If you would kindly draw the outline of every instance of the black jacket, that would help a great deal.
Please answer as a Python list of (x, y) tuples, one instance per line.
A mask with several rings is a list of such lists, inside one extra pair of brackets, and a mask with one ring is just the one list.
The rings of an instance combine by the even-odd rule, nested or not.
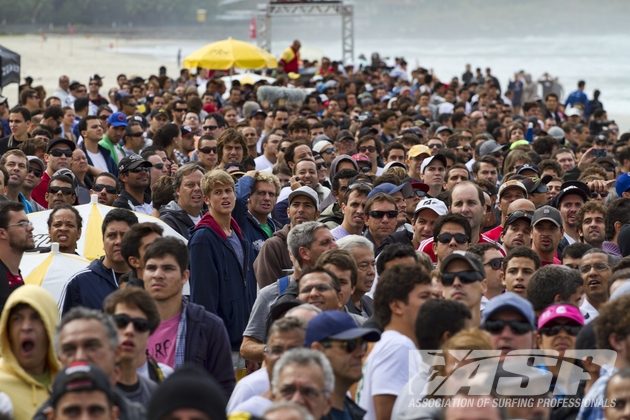
[(5, 304), (9, 296), (15, 289), (15, 287), (10, 287), (9, 282), (7, 277), (7, 273), (8, 269), (0, 259), (0, 313), (2, 313)]
[(186, 211), (183, 210), (175, 201), (171, 201), (166, 205), (161, 207), (160, 211), (160, 219), (179, 233), (187, 240), (190, 238), (190, 230), (194, 227), (194, 223)]

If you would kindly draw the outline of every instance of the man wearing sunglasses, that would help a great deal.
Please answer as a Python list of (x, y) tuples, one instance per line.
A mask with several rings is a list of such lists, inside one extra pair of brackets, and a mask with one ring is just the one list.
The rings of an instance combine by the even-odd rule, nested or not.
[(67, 204), (68, 205), (74, 205), (76, 202), (76, 193), (73, 180), (70, 176), (59, 173), (52, 177), (45, 196), (49, 209), (53, 209), (61, 205)]
[(91, 191), (91, 194), (98, 194), (98, 203), (110, 206), (112, 206), (114, 202), (118, 197), (120, 190), (119, 182), (115, 176), (107, 172), (103, 172), (95, 178)]
[(364, 236), (374, 243), (375, 253), (377, 256), (387, 243), (386, 239), (395, 232), (397, 225), (397, 220), (399, 212), (395, 199), (389, 194), (382, 192), (377, 192), (368, 198), (365, 204), (366, 225), (367, 229)]
[(479, 325), (481, 316), (481, 300), (487, 289), (486, 274), (482, 260), (478, 255), (466, 251), (456, 250), (443, 260), (440, 266), (440, 271), (442, 272), (441, 281), (443, 288), (444, 298), (463, 302), (471, 312), (472, 316), (472, 325)]
[[(119, 355), (117, 362), (119, 373), (116, 386), (121, 393), (130, 400), (147, 406), (153, 393), (157, 388), (157, 384), (149, 378), (138, 373), (138, 367), (146, 368), (147, 362), (147, 345), (149, 336), (153, 333), (160, 323), (160, 316), (155, 302), (145, 290), (137, 287), (128, 287), (110, 294), (104, 302), (104, 312), (111, 315), (117, 328), (119, 345), (118, 350)], [(173, 369), (168, 369), (165, 374), (171, 374)]]
[(32, 198), (32, 192), (34, 188), (38, 186), (41, 181), (42, 176), (45, 171), (46, 166), (42, 160), (35, 156), (27, 156), (28, 160), (28, 173), (22, 185), (22, 194), (29, 203), (34, 211), (46, 210)]
[(481, 327), (491, 335), (491, 340), (494, 350), (500, 350), (504, 356), (512, 350), (531, 349), (534, 347), (535, 315), (532, 305), (529, 301), (511, 292), (506, 292), (494, 298), (490, 299), (484, 310), (482, 318)]
[[(73, 152), (77, 146), (72, 141), (64, 138), (57, 138), (49, 141), (47, 148), (47, 152), (44, 157), (46, 164), (46, 169), (41, 178), (41, 182), (32, 190), (32, 196), (35, 201), (44, 208), (48, 208), (48, 203), (46, 196), (51, 179), (56, 172), (60, 169), (70, 167)], [(98, 120), (91, 121), (98, 123)]]
[(485, 272), (485, 277), (487, 288), (482, 299), (482, 305), (485, 306), (486, 301), (504, 292), (504, 284), (502, 264), (504, 260), (504, 256), (497, 244), (487, 243), (482, 244), (477, 244), (473, 245), (469, 248), (469, 252), (478, 255), (482, 260)]
[(314, 318), (307, 324), (305, 345), (310, 348), (321, 352), (329, 359), (335, 378), (335, 387), (331, 397), (331, 416), (335, 418), (362, 418), (366, 412), (347, 396), (349, 388), (362, 378), (362, 358), (366, 353), (368, 342), (377, 342), (380, 338), (380, 334), (376, 329), (358, 328), (350, 315), (340, 311), (325, 311)]
[(440, 216), (435, 222), (432, 240), (432, 251), (435, 256), (438, 266), (451, 254), (456, 250), (463, 251), (467, 250), (470, 244), (470, 238), (471, 230), (467, 220), (461, 215), (449, 213), (444, 216)]
[(147, 214), (152, 214), (152, 208), (150, 198), (146, 193), (147, 188), (150, 183), (150, 170), (152, 164), (138, 155), (132, 155), (121, 160), (118, 169), (120, 182), (123, 184), (123, 189), (118, 198), (114, 201), (113, 206), (127, 209)]

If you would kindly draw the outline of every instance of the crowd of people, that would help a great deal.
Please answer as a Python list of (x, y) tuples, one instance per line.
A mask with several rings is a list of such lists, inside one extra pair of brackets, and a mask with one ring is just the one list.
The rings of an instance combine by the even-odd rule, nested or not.
[[(304, 71), (297, 40), (284, 55), (275, 82), (232, 83), (228, 90), (219, 72), (181, 70), (179, 77), (169, 77), (164, 69), (146, 79), (120, 74), (103, 97), (104, 78), (95, 73), (86, 85), (62, 75), (57, 89), (49, 94), (40, 86), (22, 85), (17, 106), (0, 96), (0, 313), (0, 419), (51, 418), (189, 419), (246, 418), (283, 419), (375, 419), (463, 418), (612, 419), (628, 417), (630, 376), (630, 136), (609, 119), (597, 91), (590, 100), (582, 80), (564, 102), (552, 83), (543, 96), (524, 91), (525, 72), (519, 72), (504, 90), (490, 70), (466, 68), (462, 76), (443, 81), (425, 68), (408, 69), (404, 58), (389, 67), (375, 53), (370, 64), (357, 68), (323, 58), (317, 67)], [(590, 356), (573, 360), (585, 374), (571, 393), (557, 390), (564, 374), (558, 365), (533, 366), (551, 384), (534, 395), (557, 403), (498, 405), (501, 398), (525, 399), (517, 386), (507, 395), (498, 391), (502, 370), (489, 380), (487, 396), (465, 392), (476, 380), (466, 377), (450, 395), (436, 395), (429, 387), (435, 375), (456, 376), (465, 363), (448, 355), (457, 350), (494, 350), (504, 362), (515, 352), (546, 351), (568, 361), (574, 349)], [(35, 247), (29, 214), (48, 210), (49, 242), (58, 243), (61, 252), (74, 254), (86, 223), (74, 206), (95, 200), (113, 208), (102, 219), (103, 256), (68, 279), (58, 302), (40, 286), (25, 285), (19, 266), (25, 252), (50, 252), (50, 247)], [(432, 366), (425, 351), (444, 352), (444, 366)], [(156, 216), (161, 223), (138, 222), (138, 213)], [(305, 99), (297, 103), (281, 92), (302, 92)], [(604, 364), (597, 351), (617, 354)], [(165, 224), (180, 236), (165, 236)], [(263, 86), (279, 95), (260, 95)]]

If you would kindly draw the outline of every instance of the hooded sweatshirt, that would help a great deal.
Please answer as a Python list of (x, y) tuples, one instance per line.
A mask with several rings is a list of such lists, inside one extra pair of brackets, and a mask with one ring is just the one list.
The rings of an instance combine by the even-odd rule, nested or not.
[[(31, 285), (24, 285), (11, 294), (2, 313), (0, 320), (0, 353), (1, 357), (0, 364), (0, 392), (4, 392), (11, 398), (14, 409), (15, 420), (30, 420), (36, 412), (39, 406), (43, 404), (49, 398), (49, 391), (55, 376), (60, 368), (53, 346), (53, 340), (55, 328), (59, 320), (59, 314), (55, 300), (50, 294), (39, 286)], [(11, 349), (8, 327), (10, 310), (19, 304), (27, 304), (39, 314), (42, 320), (48, 336), (47, 369), (46, 385), (41, 383), (23, 369)]]

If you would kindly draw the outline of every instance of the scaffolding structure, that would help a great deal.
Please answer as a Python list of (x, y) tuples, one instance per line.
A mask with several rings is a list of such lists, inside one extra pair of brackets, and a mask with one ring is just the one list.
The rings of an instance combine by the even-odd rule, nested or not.
[(303, 16), (340, 16), (342, 25), (342, 59), (344, 64), (350, 64), (354, 62), (354, 26), (353, 5), (344, 5), (342, 1), (310, 1), (306, 0), (298, 2), (272, 0), (268, 3), (259, 5), (259, 10), (257, 22), (258, 29), (258, 34), (257, 38), (258, 46), (268, 51), (271, 51), (272, 21), (272, 17)]

